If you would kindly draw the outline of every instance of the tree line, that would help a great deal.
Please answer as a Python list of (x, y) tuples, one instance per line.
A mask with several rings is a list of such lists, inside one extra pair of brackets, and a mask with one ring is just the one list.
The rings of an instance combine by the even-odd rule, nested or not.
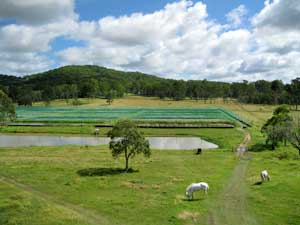
[(207, 100), (215, 98), (223, 98), (225, 101), (232, 98), (244, 103), (267, 104), (288, 104), (298, 106), (300, 102), (300, 78), (293, 79), (289, 84), (285, 84), (280, 80), (269, 81), (261, 80), (250, 82), (246, 81), (229, 83), (204, 80), (189, 80), (189, 81), (169, 79), (165, 79), (137, 72), (129, 72), (119, 71), (97, 66), (66, 66), (60, 68), (48, 71), (43, 73), (20, 77), (4, 75), (0, 75), (0, 89), (16, 102), (20, 105), (30, 105), (36, 101), (41, 101), (50, 102), (51, 100), (58, 99), (72, 100), (75, 105), (77, 98), (106, 98), (110, 104), (113, 98), (119, 98), (129, 93), (137, 95), (158, 97), (162, 99), (167, 98), (173, 99), (178, 101), (186, 98)]

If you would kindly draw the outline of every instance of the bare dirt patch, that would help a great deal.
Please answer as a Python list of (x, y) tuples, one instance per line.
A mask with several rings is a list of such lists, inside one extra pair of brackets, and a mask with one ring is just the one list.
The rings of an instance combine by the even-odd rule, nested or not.
[(200, 214), (197, 212), (184, 211), (180, 213), (179, 213), (177, 217), (178, 219), (183, 220), (191, 220), (195, 223), (199, 221)]

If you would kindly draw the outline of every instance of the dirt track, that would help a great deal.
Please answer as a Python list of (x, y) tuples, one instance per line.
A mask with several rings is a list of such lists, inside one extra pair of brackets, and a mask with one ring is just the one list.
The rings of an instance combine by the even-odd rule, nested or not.
[(0, 182), (7, 183), (5, 184), (11, 185), (21, 190), (32, 194), (36, 197), (40, 198), (44, 200), (60, 207), (65, 208), (73, 212), (79, 216), (82, 220), (87, 222), (87, 223), (95, 225), (104, 224), (109, 224), (107, 219), (95, 212), (95, 211), (87, 209), (77, 205), (58, 199), (54, 196), (48, 194), (37, 190), (32, 187), (7, 177), (3, 176), (0, 175)]
[(237, 147), (236, 151), (239, 158), (239, 162), (234, 169), (232, 174), (229, 180), (224, 189), (220, 195), (217, 201), (213, 206), (211, 211), (209, 213), (206, 223), (210, 225), (253, 225), (257, 224), (255, 219), (247, 210), (246, 187), (244, 182), (249, 162), (249, 158), (246, 155), (247, 147), (251, 140), (251, 135), (247, 131), (243, 130), (242, 131), (245, 135), (242, 143)]

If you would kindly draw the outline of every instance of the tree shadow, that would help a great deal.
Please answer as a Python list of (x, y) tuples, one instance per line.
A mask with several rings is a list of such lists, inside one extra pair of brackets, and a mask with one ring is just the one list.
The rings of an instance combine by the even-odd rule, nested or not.
[(269, 150), (273, 150), (272, 149), (271, 145), (269, 145), (262, 143), (259, 143), (255, 144), (249, 147), (248, 151), (256, 152), (260, 152)]
[(184, 198), (183, 201), (192, 202), (196, 201), (200, 201), (204, 199), (200, 198), (196, 198), (192, 199)]
[(252, 184), (257, 186), (258, 185), (262, 185), (263, 182), (261, 181), (257, 181), (259, 182), (254, 182), (256, 183)]
[(85, 168), (87, 169), (82, 169), (77, 171), (77, 174), (80, 176), (107, 176), (118, 175), (124, 173), (133, 173), (140, 172), (137, 170), (133, 170), (135, 169), (129, 168), (127, 171), (123, 168)]

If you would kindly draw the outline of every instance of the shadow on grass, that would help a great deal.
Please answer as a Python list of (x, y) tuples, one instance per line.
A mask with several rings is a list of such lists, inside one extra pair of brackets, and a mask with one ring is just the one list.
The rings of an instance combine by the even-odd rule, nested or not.
[(87, 169), (78, 170), (77, 173), (80, 176), (107, 176), (118, 175), (124, 173), (135, 173), (140, 171), (136, 170), (135, 170), (131, 168), (127, 169), (129, 170), (127, 171), (122, 168), (85, 168)]
[(200, 198), (197, 198), (191, 199), (184, 198), (183, 201), (192, 202), (196, 201), (200, 201), (204, 199)]
[(262, 185), (263, 182), (261, 181), (259, 181), (253, 184), (254, 185)]
[(189, 199), (185, 198), (184, 200), (183, 198), (183, 201), (188, 202), (197, 202), (203, 200), (199, 198)]
[(249, 151), (256, 152), (260, 152), (270, 150), (272, 150), (271, 146), (263, 143), (259, 143), (255, 144), (251, 146), (250, 147), (248, 150)]

